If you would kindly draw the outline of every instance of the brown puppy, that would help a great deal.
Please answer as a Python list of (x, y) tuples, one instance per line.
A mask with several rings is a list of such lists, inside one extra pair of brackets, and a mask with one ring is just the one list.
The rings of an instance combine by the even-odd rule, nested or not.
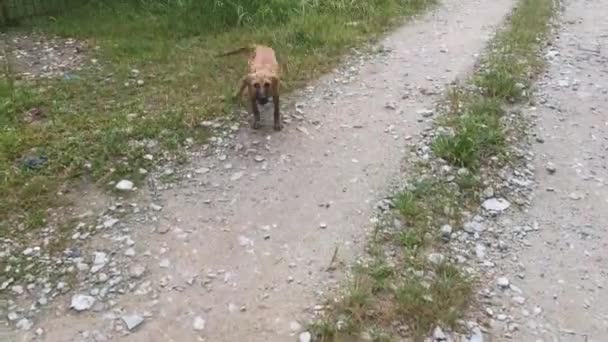
[(274, 108), (274, 130), (282, 130), (282, 123), (279, 105), (279, 81), (280, 67), (277, 61), (274, 50), (269, 47), (259, 45), (249, 46), (225, 53), (219, 56), (226, 56), (244, 52), (250, 52), (249, 65), (249, 73), (242, 79), (240, 88), (234, 97), (242, 96), (243, 91), (247, 88), (249, 98), (254, 116), (253, 129), (259, 128), (260, 123), (260, 114), (258, 104), (263, 105), (267, 104), (270, 97), (272, 97)]

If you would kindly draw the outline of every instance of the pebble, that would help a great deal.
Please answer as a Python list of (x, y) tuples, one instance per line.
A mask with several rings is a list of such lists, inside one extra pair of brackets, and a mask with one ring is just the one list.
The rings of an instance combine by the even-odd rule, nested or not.
[(427, 257), (430, 262), (434, 264), (441, 264), (445, 259), (444, 255), (443, 255), (439, 253), (430, 253)]
[(72, 296), (71, 303), (70, 308), (71, 308), (79, 312), (88, 310), (93, 306), (95, 302), (95, 298), (91, 296), (79, 294)]
[(319, 224), (319, 228), (324, 229), (326, 229), (328, 226), (326, 222), (322, 222)]
[(244, 172), (240, 171), (235, 173), (231, 176), (230, 180), (232, 181), (236, 181), (240, 179), (244, 176)]
[(195, 331), (201, 331), (205, 329), (206, 323), (206, 322), (202, 317), (198, 316), (196, 317), (195, 317), (193, 321), (192, 326)]
[(300, 332), (298, 339), (299, 342), (309, 342), (312, 340), (312, 336), (310, 332), (306, 331), (301, 333)]
[(18, 329), (26, 331), (31, 329), (33, 325), (33, 322), (26, 318), (23, 318), (17, 322), (16, 326)]
[(146, 271), (146, 266), (142, 264), (133, 264), (135, 265), (131, 265), (129, 269), (129, 275), (133, 278), (137, 279), (142, 277)]
[(16, 285), (11, 288), (11, 289), (14, 293), (18, 295), (22, 295), (24, 292), (24, 291), (23, 287), (19, 285)]
[(138, 314), (126, 314), (128, 315), (123, 315), (121, 318), (125, 324), (128, 330), (131, 331), (136, 328), (144, 322), (145, 318), (142, 316)]
[(482, 203), (482, 207), (486, 210), (489, 211), (498, 212), (502, 212), (509, 208), (510, 207), (510, 203), (506, 200), (501, 198), (491, 198), (486, 200)]
[(134, 188), (134, 183), (128, 180), (122, 180), (118, 182), (115, 187), (117, 190), (124, 191), (132, 191)]
[(150, 203), (150, 208), (155, 211), (161, 211), (163, 207), (157, 204), (152, 203), (151, 205)]
[(447, 338), (445, 334), (442, 329), (438, 326), (434, 329), (433, 333), (433, 337), (435, 341), (445, 341)]
[(448, 239), (450, 238), (452, 233), (453, 229), (451, 226), (446, 224), (441, 227), (441, 234), (443, 238)]
[(554, 174), (556, 171), (557, 170), (554, 164), (550, 162), (548, 163), (547, 163), (545, 167), (547, 172), (550, 174)]
[(509, 287), (510, 283), (509, 279), (505, 277), (499, 277), (497, 280), (497, 284), (499, 287), (504, 289)]

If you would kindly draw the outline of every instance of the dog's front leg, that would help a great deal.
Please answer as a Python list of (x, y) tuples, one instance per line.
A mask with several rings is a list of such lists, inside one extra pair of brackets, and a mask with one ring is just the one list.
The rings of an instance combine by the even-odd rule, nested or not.
[(254, 115), (254, 119), (253, 126), (254, 129), (258, 129), (260, 126), (260, 112), (257, 103), (256, 99), (253, 97), (249, 100), (251, 100), (252, 111)]
[(278, 131), (282, 129), (282, 123), (280, 111), (280, 107), (279, 96), (275, 93), (273, 97), (274, 113), (274, 129)]

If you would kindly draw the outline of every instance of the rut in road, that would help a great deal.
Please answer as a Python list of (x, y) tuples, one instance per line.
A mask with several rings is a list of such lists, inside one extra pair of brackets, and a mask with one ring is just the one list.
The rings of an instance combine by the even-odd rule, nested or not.
[[(339, 259), (348, 266), (360, 252), (374, 206), (399, 173), (409, 140), (427, 126), (428, 114), (448, 83), (471, 72), (479, 53), (513, 6), (513, 0), (446, 0), (433, 11), (414, 20), (383, 39), (384, 53), (371, 57), (353, 57), (340, 69), (293, 96), (294, 103), (283, 111), (290, 120), (283, 132), (275, 133), (267, 122), (259, 132), (243, 126), (233, 139), (224, 139), (217, 151), (192, 154), (192, 166), (178, 172), (186, 176), (179, 187), (161, 190), (152, 188), (142, 202), (162, 204), (162, 212), (146, 211), (134, 215), (125, 224), (135, 245), (136, 256), (124, 257), (124, 245), (108, 236), (94, 245), (112, 251), (113, 262), (124, 265), (145, 265), (147, 270), (143, 278), (134, 281), (135, 293), (122, 296), (111, 306), (75, 314), (65, 305), (58, 307), (37, 325), (44, 330), (45, 341), (95, 340), (103, 337), (114, 341), (289, 341), (314, 314), (314, 305), (327, 299), (327, 292), (341, 283), (342, 272), (326, 272), (327, 267), (337, 246)], [(132, 333), (126, 335), (120, 317), (125, 313), (136, 313), (146, 320)]]

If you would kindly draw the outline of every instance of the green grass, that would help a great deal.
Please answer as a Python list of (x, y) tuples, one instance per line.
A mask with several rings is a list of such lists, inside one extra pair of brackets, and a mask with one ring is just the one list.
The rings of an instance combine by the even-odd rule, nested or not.
[[(56, 193), (72, 181), (85, 179), (103, 187), (125, 176), (136, 181), (143, 179), (138, 170), (151, 168), (159, 161), (174, 158), (186, 140), (203, 141), (210, 134), (199, 126), (202, 120), (229, 118), (236, 105), (230, 98), (246, 68), (245, 57), (215, 58), (218, 53), (252, 43), (269, 44), (275, 48), (283, 68), (283, 91), (288, 92), (332, 69), (347, 50), (377, 36), (406, 17), (419, 12), (435, 1), (431, 0), (342, 0), (301, 2), (296, 0), (246, 1), (137, 1), (92, 1), (60, 16), (22, 21), (20, 30), (32, 29), (45, 34), (79, 38), (88, 42), (90, 58), (99, 60), (97, 64), (88, 63), (82, 71), (73, 71), (69, 78), (33, 81), (21, 80), (10, 70), (0, 77), (0, 237), (15, 231), (7, 228), (22, 223), (29, 229), (44, 225), (48, 208), (58, 205)], [(32, 170), (24, 168), (20, 161), (26, 156), (49, 158), (42, 168)], [(46, 118), (35, 124), (24, 122), (24, 113), (33, 108), (40, 108)], [(11, 238), (29, 239), (20, 232)], [(148, 154), (154, 155), (154, 162), (143, 157)]]
[[(443, 242), (439, 234), (441, 226), (448, 224), (455, 228), (462, 225), (462, 212), (474, 210), (479, 207), (480, 191), (485, 177), (492, 177), (491, 161), (509, 162), (508, 140), (521, 132), (516, 132), (518, 123), (504, 120), (505, 108), (526, 100), (534, 77), (543, 66), (538, 51), (549, 29), (549, 22), (554, 12), (553, 0), (521, 0), (505, 29), (499, 32), (488, 49), (489, 53), (481, 62), (481, 67), (471, 77), (471, 87), (453, 87), (445, 98), (445, 110), (437, 122), (446, 132), (436, 137), (432, 144), (432, 150), (440, 167), (448, 166), (458, 170), (451, 180), (443, 177), (437, 179), (424, 176), (430, 172), (428, 163), (421, 162), (412, 169), (410, 179), (417, 180), (393, 197), (394, 209), (377, 229), (368, 246), (369, 262), (353, 269), (353, 281), (343, 291), (342, 298), (335, 303), (324, 319), (310, 327), (321, 341), (350, 341), (360, 337), (382, 336), (382, 341), (395, 341), (405, 334), (421, 342), (437, 326), (458, 330), (458, 323), (466, 314), (473, 301), (475, 280), (465, 276), (459, 268), (447, 261), (428, 260), (429, 253), (442, 250)], [(396, 328), (401, 325), (407, 326), (407, 332)], [(403, 222), (397, 225), (393, 224), (394, 217)]]

